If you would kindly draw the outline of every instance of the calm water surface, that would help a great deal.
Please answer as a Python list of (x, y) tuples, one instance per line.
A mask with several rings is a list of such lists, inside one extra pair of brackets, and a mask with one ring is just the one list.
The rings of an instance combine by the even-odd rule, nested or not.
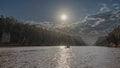
[(111, 48), (105, 47), (89, 46), (83, 46), (77, 47), (79, 46), (73, 46), (69, 49), (70, 48), (66, 48), (63, 46), (59, 46), (55, 47), (20, 47), (4, 48), (0, 48), (0, 68), (120, 68), (120, 48)]

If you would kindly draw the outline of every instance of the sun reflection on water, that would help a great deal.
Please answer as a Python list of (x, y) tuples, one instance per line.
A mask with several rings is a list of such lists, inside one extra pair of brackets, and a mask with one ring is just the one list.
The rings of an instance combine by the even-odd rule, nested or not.
[(65, 46), (60, 46), (60, 49), (65, 49)]
[(57, 63), (58, 61), (58, 67), (56, 68), (70, 68), (70, 63), (71, 59), (70, 54), (70, 49), (69, 49), (64, 46), (60, 46), (59, 53), (59, 57)]

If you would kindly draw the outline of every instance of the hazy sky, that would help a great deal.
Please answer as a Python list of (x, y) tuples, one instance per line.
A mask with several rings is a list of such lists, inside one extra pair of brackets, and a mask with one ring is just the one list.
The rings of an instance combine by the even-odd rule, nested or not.
[(113, 8), (112, 7), (112, 5), (118, 3), (116, 4), (120, 4), (120, 0), (0, 0), (0, 14), (7, 16), (12, 16), (20, 20), (27, 20), (44, 21), (53, 21), (59, 18), (59, 15), (63, 13), (67, 14), (70, 18), (72, 20), (78, 20), (81, 18), (79, 17), (84, 17), (85, 15), (94, 13), (99, 12), (100, 9), (103, 5), (104, 3), (105, 7)]

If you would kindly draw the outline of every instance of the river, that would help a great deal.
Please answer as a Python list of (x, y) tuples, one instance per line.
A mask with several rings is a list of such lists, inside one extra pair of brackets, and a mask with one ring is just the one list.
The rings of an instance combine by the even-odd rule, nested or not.
[(66, 48), (63, 46), (52, 46), (50, 47), (10, 47), (12, 48), (4, 47), (0, 48), (0, 68), (120, 68), (120, 48), (111, 48), (105, 47), (89, 46), (71, 46), (71, 48)]

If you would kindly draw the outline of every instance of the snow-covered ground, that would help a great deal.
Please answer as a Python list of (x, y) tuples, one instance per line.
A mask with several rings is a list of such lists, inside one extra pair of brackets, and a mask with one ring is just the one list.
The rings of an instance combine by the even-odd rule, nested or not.
[(69, 49), (64, 48), (64, 46), (60, 46), (56, 47), (20, 47), (4, 48), (0, 48), (0, 68), (120, 68), (120, 48), (111, 48), (105, 47), (89, 46), (73, 46)]

